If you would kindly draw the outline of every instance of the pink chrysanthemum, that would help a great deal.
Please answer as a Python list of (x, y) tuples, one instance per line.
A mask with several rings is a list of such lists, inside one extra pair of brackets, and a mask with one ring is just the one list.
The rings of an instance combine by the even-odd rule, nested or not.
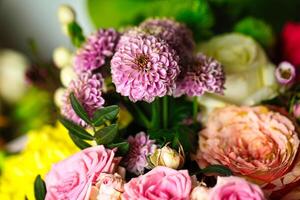
[(100, 29), (89, 37), (86, 42), (77, 52), (74, 59), (74, 65), (76, 73), (89, 72), (98, 68), (104, 65), (105, 63), (106, 58), (110, 57), (113, 55), (115, 47), (119, 37), (119, 34), (113, 29)]
[(212, 58), (210, 58), (200, 53), (196, 55), (195, 60), (193, 64), (189, 70), (184, 74), (182, 78), (178, 80), (174, 94), (177, 97), (185, 94), (189, 96), (202, 96), (205, 92), (214, 93), (222, 93), (224, 89), (225, 78), (224, 73), (222, 66), (219, 62)]
[(185, 60), (190, 59), (193, 51), (195, 47), (195, 44), (192, 33), (184, 24), (177, 22), (171, 19), (165, 18), (152, 18), (145, 20), (140, 26), (141, 29), (150, 34), (160, 38), (166, 41), (177, 53), (180, 56), (181, 60)]
[(111, 61), (111, 66), (112, 80), (116, 87), (116, 90), (124, 96), (128, 96), (131, 101), (135, 102), (141, 100), (151, 102), (157, 97), (161, 97), (167, 95), (171, 95), (175, 85), (175, 81), (179, 72), (178, 57), (173, 49), (164, 41), (150, 35), (141, 33), (137, 31), (133, 30), (121, 37), (116, 52)]
[(134, 136), (129, 136), (128, 141), (130, 145), (130, 147), (129, 151), (127, 155), (124, 159), (123, 161), (128, 171), (129, 171), (137, 175), (143, 174), (144, 172), (144, 168), (148, 166), (147, 156), (152, 154), (156, 148), (154, 140), (150, 140), (148, 136), (144, 132), (140, 132)]
[(95, 111), (103, 106), (104, 100), (101, 95), (103, 95), (101, 91), (103, 87), (104, 82), (101, 74), (96, 74), (92, 75), (91, 73), (83, 73), (77, 78), (79, 79), (74, 80), (70, 83), (68, 88), (63, 97), (63, 105), (61, 111), (62, 115), (74, 122), (84, 127), (87, 125), (83, 120), (79, 118), (73, 109), (69, 97), (72, 92), (73, 92), (75, 96), (85, 109), (89, 116), (92, 116)]

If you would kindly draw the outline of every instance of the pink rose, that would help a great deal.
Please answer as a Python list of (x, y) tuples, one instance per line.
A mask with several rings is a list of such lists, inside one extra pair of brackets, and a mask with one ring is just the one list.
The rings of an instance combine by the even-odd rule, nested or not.
[(192, 185), (190, 177), (187, 170), (181, 170), (177, 171), (170, 168), (164, 167), (157, 167), (152, 170), (146, 174), (130, 180), (125, 186), (125, 191), (123, 194), (123, 199), (126, 200), (185, 200), (189, 199), (189, 197)]
[(124, 191), (124, 184), (125, 182), (120, 175), (116, 173), (114, 174), (101, 173), (98, 178), (98, 181), (95, 186), (92, 186), (90, 197), (90, 200), (119, 200), (121, 199), (121, 195)]
[(115, 158), (114, 155), (115, 155), (113, 150), (105, 149), (102, 145), (85, 149), (62, 161), (52, 166), (51, 171), (47, 175), (45, 180), (47, 189), (46, 200), (71, 199), (81, 200), (85, 200), (89, 198), (90, 191), (92, 186), (96, 184), (98, 180), (98, 176), (103, 172), (110, 173), (114, 173), (115, 170), (121, 158)]
[(235, 199), (242, 200), (264, 200), (265, 198), (263, 193), (259, 186), (252, 184), (241, 178), (235, 177), (218, 177), (217, 184), (210, 190), (209, 195), (209, 200), (231, 200)]
[(229, 167), (235, 175), (243, 176), (252, 181), (260, 185), (263, 189), (269, 193), (280, 190), (291, 186), (300, 180), (300, 170), (298, 170), (300, 165), (299, 143), (299, 139), (295, 124), (288, 118), (280, 113), (263, 106), (253, 107), (246, 107), (228, 106), (215, 110), (209, 117), (205, 129), (201, 131), (199, 139), (199, 149), (195, 159), (202, 168), (212, 164), (220, 164)]

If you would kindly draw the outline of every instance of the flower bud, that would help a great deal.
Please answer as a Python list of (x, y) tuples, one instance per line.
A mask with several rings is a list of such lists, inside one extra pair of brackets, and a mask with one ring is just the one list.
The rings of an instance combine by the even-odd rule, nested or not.
[(63, 47), (59, 47), (55, 49), (53, 53), (53, 60), (55, 64), (58, 68), (63, 68), (71, 65), (72, 54), (67, 48)]
[(296, 75), (296, 71), (294, 66), (288, 62), (284, 61), (286, 62), (281, 62), (277, 68), (275, 72), (275, 75), (278, 82), (283, 85), (288, 85), (292, 84), (294, 80)]
[(56, 106), (60, 108), (63, 104), (63, 96), (66, 90), (65, 88), (61, 87), (57, 89), (54, 94), (54, 102)]
[(298, 118), (296, 119), (300, 118), (300, 103), (296, 103), (295, 105), (294, 103), (293, 110), (294, 117)]
[(76, 17), (76, 16), (75, 12), (71, 6), (63, 4), (64, 5), (60, 5), (58, 9), (58, 18), (60, 23), (64, 25), (64, 24), (68, 24), (74, 22)]
[(156, 149), (154, 153), (149, 157), (151, 164), (155, 166), (164, 166), (175, 169), (179, 169), (184, 163), (184, 154), (182, 148), (183, 147), (180, 147), (179, 152), (171, 148), (166, 145), (166, 146), (160, 149)]
[(66, 67), (62, 69), (60, 73), (60, 78), (63, 85), (63, 86), (68, 87), (69, 83), (74, 79), (78, 77), (77, 76), (72, 67)]

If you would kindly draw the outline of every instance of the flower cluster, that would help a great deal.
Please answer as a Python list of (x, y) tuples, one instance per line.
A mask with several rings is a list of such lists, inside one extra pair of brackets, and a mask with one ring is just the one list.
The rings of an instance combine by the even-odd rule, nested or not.
[(61, 113), (66, 117), (76, 123), (82, 126), (86, 126), (86, 124), (83, 120), (79, 118), (73, 109), (70, 100), (70, 93), (74, 93), (75, 97), (80, 101), (87, 112), (91, 117), (95, 111), (99, 108), (103, 106), (104, 100), (101, 95), (102, 95), (103, 81), (101, 74), (83, 73), (76, 79), (71, 82), (68, 88), (63, 97), (63, 103)]
[(171, 48), (169, 46), (165, 41), (151, 35), (143, 34), (136, 31), (128, 31), (130, 32), (121, 36), (117, 49), (111, 61), (111, 67), (112, 79), (116, 87), (116, 91), (120, 93), (124, 96), (128, 96), (133, 101), (143, 100), (151, 103), (156, 97), (161, 97), (166, 95), (170, 95), (175, 86), (175, 80), (179, 73), (178, 58), (175, 51)]
[[(116, 90), (124, 96), (128, 96), (130, 100), (134, 102), (142, 100), (143, 101), (152, 102), (157, 97), (161, 97), (167, 95), (181, 96), (183, 93), (192, 96), (200, 96), (205, 92), (222, 93), (224, 82), (224, 76), (221, 65), (216, 61), (201, 55), (193, 56), (194, 45), (195, 47), (191, 31), (185, 26), (173, 20), (167, 19), (148, 19), (139, 26), (131, 29), (126, 32), (121, 36), (114, 55), (111, 61), (112, 80), (116, 87)], [(192, 90), (188, 87), (192, 84)], [(193, 69), (189, 69), (190, 64)]]
[(112, 56), (114, 52), (115, 46), (119, 36), (117, 32), (113, 29), (109, 29), (105, 30), (104, 29), (100, 29), (89, 37), (86, 42), (77, 52), (74, 59), (74, 63), (75, 71), (79, 74), (85, 72), (90, 72), (104, 65), (106, 60), (106, 58), (108, 58)]
[(176, 88), (174, 92), (174, 96), (180, 96), (185, 94), (189, 96), (201, 96), (206, 92), (223, 94), (225, 80), (224, 73), (221, 64), (217, 61), (211, 57), (207, 57), (203, 54), (197, 54), (194, 59), (194, 63), (191, 67), (191, 70), (187, 71), (183, 78), (177, 82)]

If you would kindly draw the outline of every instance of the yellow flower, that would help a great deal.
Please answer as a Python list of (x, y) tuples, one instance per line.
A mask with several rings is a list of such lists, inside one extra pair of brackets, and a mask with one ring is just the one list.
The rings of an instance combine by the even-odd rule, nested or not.
[(34, 199), (33, 185), (35, 177), (40, 173), (43, 178), (50, 169), (51, 165), (73, 154), (79, 150), (70, 139), (66, 130), (60, 123), (55, 126), (45, 126), (39, 130), (28, 132), (28, 139), (25, 149), (19, 154), (11, 156), (5, 159), (3, 170), (0, 179), (0, 200), (17, 200), (22, 199), (26, 196), (30, 199)]

